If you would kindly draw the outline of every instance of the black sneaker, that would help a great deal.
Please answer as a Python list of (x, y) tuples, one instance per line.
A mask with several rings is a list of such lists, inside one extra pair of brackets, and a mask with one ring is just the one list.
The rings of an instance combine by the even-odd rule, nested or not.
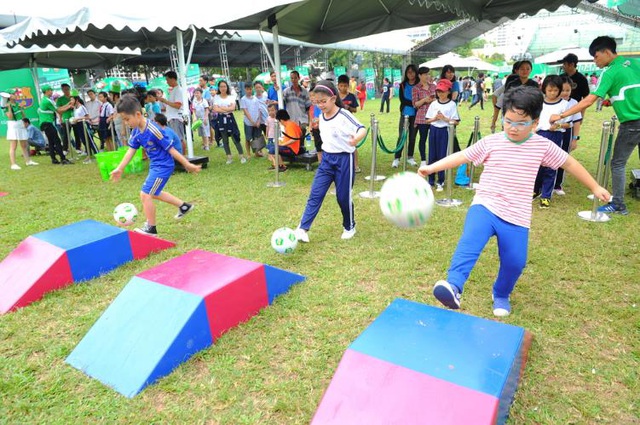
[(61, 161), (61, 164), (64, 165), (68, 165), (72, 164), (69, 160), (65, 159)]
[(53, 159), (52, 162), (52, 164), (60, 164), (60, 161), (56, 160), (58, 159)]
[(192, 204), (184, 203), (180, 208), (179, 206), (179, 211), (175, 216), (174, 218), (178, 220), (182, 218), (196, 207)]
[(150, 226), (146, 221), (143, 226), (140, 228), (135, 228), (134, 230), (135, 232), (149, 235), (153, 236), (157, 236), (157, 233), (156, 226)]

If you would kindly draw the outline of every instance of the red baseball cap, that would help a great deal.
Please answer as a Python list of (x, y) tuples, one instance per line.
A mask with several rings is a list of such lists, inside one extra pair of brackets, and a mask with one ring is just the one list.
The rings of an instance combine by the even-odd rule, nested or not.
[(452, 88), (452, 82), (449, 80), (444, 78), (439, 80), (436, 86), (436, 90), (439, 91), (450, 91)]

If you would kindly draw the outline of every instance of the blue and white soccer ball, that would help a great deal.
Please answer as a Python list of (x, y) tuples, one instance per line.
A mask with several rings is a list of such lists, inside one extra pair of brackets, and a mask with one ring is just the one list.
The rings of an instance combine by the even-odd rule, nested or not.
[(380, 207), (384, 216), (391, 222), (397, 226), (403, 228), (411, 228), (423, 226), (427, 221), (431, 215), (434, 207), (435, 201), (432, 189), (427, 181), (414, 172), (402, 172), (392, 176), (386, 180), (381, 189), (380, 196)]
[(283, 227), (274, 231), (271, 238), (271, 245), (273, 249), (277, 252), (281, 254), (288, 254), (294, 251), (297, 246), (298, 242), (297, 238), (294, 232), (291, 228)]
[(124, 226), (128, 226), (132, 225), (136, 221), (138, 214), (138, 210), (133, 204), (129, 203), (121, 203), (114, 208), (113, 216), (118, 225)]

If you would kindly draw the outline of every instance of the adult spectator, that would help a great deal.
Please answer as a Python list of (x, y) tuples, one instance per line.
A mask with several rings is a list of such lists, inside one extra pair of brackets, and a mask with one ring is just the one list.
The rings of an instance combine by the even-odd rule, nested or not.
[(484, 77), (484, 73), (479, 73), (477, 80), (473, 83), (475, 88), (475, 94), (472, 102), (470, 106), (469, 105), (469, 110), (479, 102), (482, 110), (484, 110), (484, 94), (485, 90)]
[(640, 143), (640, 61), (624, 57), (617, 54), (617, 45), (614, 39), (608, 36), (601, 36), (593, 40), (589, 48), (589, 53), (593, 56), (596, 66), (601, 69), (606, 68), (601, 74), (599, 83), (594, 92), (588, 95), (576, 105), (561, 114), (552, 115), (549, 119), (552, 123), (582, 111), (592, 105), (600, 98), (609, 97), (620, 124), (611, 161), (612, 187), (612, 200), (607, 204), (599, 208), (599, 212), (627, 215), (628, 211), (624, 202), (625, 182), (625, 170), (626, 164), (632, 152)]
[(503, 82), (501, 78), (500, 79), (498, 74), (494, 74), (493, 78), (492, 95), (499, 89), (503, 86)]
[(25, 128), (27, 132), (27, 141), (29, 145), (34, 148), (37, 152), (41, 151), (45, 149), (46, 145), (45, 139), (43, 133), (32, 124), (29, 118), (23, 118), (22, 121)]
[(390, 105), (390, 100), (393, 96), (393, 85), (390, 81), (386, 76), (383, 80), (383, 84), (381, 88), (381, 94), (382, 92), (380, 108), (380, 113), (383, 113), (384, 106), (386, 103), (386, 113), (389, 113)]
[(501, 109), (504, 96), (508, 91), (516, 87), (523, 86), (531, 86), (539, 89), (540, 87), (538, 82), (530, 78), (530, 75), (532, 71), (532, 63), (528, 60), (523, 60), (515, 63), (512, 68), (512, 74), (507, 77), (503, 86), (499, 90), (495, 91), (493, 96), (494, 108), (491, 126), (491, 131), (495, 132), (496, 123)]
[(178, 84), (178, 77), (176, 71), (167, 71), (164, 75), (169, 88), (168, 98), (160, 97), (159, 100), (166, 105), (166, 110), (165, 114), (167, 118), (169, 127), (173, 129), (180, 139), (183, 147), (183, 152), (186, 152), (185, 135), (185, 131), (182, 110), (181, 110), (184, 103), (184, 99), (186, 98), (184, 90)]
[[(404, 78), (399, 87), (400, 108), (399, 127), (399, 136), (397, 141), (396, 148), (400, 144), (404, 130), (404, 117), (408, 116), (408, 134), (404, 144), (408, 146), (408, 156), (407, 163), (413, 166), (418, 166), (413, 157), (417, 132), (415, 125), (416, 108), (413, 105), (413, 88), (419, 82), (418, 75), (418, 70), (415, 64), (410, 64), (405, 68)], [(391, 168), (398, 168), (400, 160), (404, 147), (395, 153)]]
[(27, 140), (27, 132), (23, 125), (22, 120), (24, 116), (24, 108), (20, 103), (18, 98), (19, 94), (19, 90), (15, 88), (6, 91), (10, 96), (5, 106), (1, 107), (6, 116), (6, 122), (7, 128), (6, 139), (10, 144), (9, 152), (10, 154), (11, 170), (20, 170), (21, 168), (16, 162), (16, 150), (18, 145), (20, 145), (27, 166), (39, 164), (33, 162), (30, 158)]
[(455, 68), (451, 65), (446, 65), (441, 69), (440, 79), (446, 79), (452, 82), (452, 87), (450, 97), (450, 99), (457, 103), (458, 103), (461, 97), (460, 94), (461, 90), (460, 85), (455, 75)]
[[(70, 134), (71, 130), (69, 124), (69, 120), (73, 117), (74, 111), (74, 104), (72, 103), (71, 88), (69, 84), (65, 83), (61, 84), (63, 95), (58, 97), (56, 101), (57, 112), (59, 117), (59, 126), (58, 128), (62, 137), (62, 144), (64, 151), (69, 151)], [(76, 153), (81, 153), (78, 149)]]
[(283, 96), (285, 108), (289, 114), (291, 120), (297, 123), (303, 130), (303, 134), (305, 133), (310, 120), (309, 111), (312, 104), (307, 90), (299, 84), (300, 78), (299, 72), (294, 70), (290, 74), (291, 86), (283, 91)]
[(562, 65), (564, 72), (561, 76), (568, 76), (573, 81), (574, 85), (572, 89), (570, 97), (579, 102), (589, 95), (590, 91), (589, 87), (589, 83), (586, 77), (577, 70), (578, 57), (574, 53), (569, 53), (562, 59)]
[(87, 109), (90, 119), (90, 123), (92, 130), (97, 131), (99, 123), (100, 113), (100, 108), (101, 104), (94, 90), (90, 89), (87, 93), (89, 100), (85, 101), (85, 108)]

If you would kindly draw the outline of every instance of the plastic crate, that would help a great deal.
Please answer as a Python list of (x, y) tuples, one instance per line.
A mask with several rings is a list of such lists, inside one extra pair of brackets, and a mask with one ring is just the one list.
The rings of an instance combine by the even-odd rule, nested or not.
[[(95, 155), (101, 178), (106, 181), (110, 179), (110, 173), (115, 170), (122, 160), (128, 149), (126, 147), (110, 152), (103, 152)], [(142, 156), (142, 149), (138, 149), (133, 158), (125, 168), (124, 173), (129, 174), (144, 172), (145, 166)]]

